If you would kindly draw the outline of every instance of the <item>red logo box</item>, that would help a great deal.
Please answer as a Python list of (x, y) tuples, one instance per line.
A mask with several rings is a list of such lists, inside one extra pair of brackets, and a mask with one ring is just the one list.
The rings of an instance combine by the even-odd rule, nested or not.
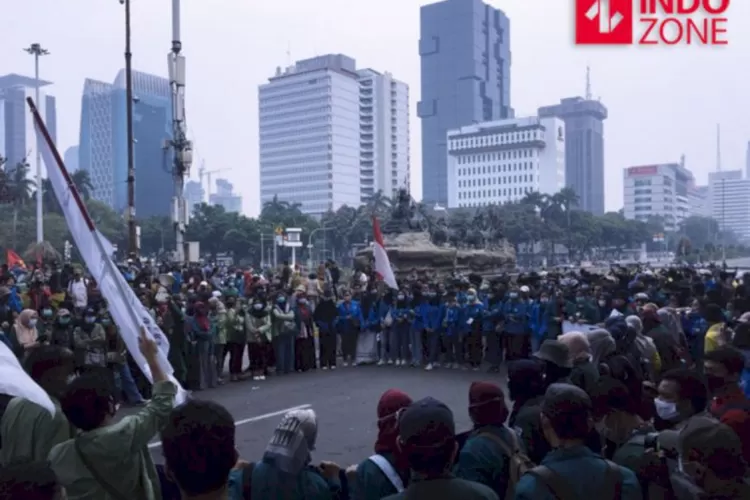
[(576, 0), (575, 21), (575, 43), (586, 45), (626, 45), (633, 44), (634, 12), (633, 0)]

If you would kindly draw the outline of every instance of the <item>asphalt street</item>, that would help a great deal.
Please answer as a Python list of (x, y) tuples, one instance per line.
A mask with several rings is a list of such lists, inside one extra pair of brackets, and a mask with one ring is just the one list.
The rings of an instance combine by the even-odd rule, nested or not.
[[(194, 393), (195, 398), (213, 400), (225, 406), (234, 417), (237, 424), (237, 446), (241, 457), (248, 461), (255, 461), (261, 458), (264, 450), (276, 426), (285, 412), (297, 407), (309, 407), (315, 410), (318, 418), (318, 432), (317, 447), (313, 455), (313, 461), (330, 460), (344, 466), (355, 464), (373, 453), (372, 449), (377, 435), (376, 408), (379, 397), (386, 389), (396, 388), (406, 392), (415, 400), (428, 396), (441, 400), (453, 410), (458, 432), (470, 428), (468, 412), (468, 390), (471, 382), (479, 380), (492, 381), (505, 386), (503, 375), (466, 371), (440, 369), (428, 372), (422, 369), (388, 366), (361, 366), (348, 368), (340, 367), (334, 371), (318, 371), (274, 377), (258, 382), (251, 380), (227, 384), (216, 389)], [(151, 444), (152, 454), (157, 462), (162, 462), (158, 444)]]

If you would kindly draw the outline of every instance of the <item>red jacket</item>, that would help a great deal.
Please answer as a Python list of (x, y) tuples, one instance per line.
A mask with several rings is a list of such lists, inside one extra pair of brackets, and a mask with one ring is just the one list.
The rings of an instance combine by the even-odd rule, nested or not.
[(733, 429), (740, 439), (742, 444), (744, 459), (750, 463), (750, 402), (738, 385), (722, 395), (714, 397), (710, 406), (710, 411), (712, 415), (726, 425)]

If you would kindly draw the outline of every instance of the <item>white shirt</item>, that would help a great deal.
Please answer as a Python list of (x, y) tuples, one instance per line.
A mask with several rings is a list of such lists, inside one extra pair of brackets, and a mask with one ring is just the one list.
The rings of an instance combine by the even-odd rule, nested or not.
[(70, 281), (68, 288), (68, 294), (72, 297), (73, 301), (75, 307), (80, 308), (86, 307), (88, 305), (87, 294), (87, 281), (83, 279), (78, 280), (74, 279)]

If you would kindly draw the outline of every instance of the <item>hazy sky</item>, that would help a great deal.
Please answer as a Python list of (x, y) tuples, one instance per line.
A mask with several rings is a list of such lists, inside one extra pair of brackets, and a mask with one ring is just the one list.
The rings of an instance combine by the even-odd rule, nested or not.
[[(622, 206), (622, 167), (680, 160), (681, 153), (701, 184), (706, 182), (708, 172), (716, 167), (716, 123), (722, 123), (722, 156), (724, 169), (744, 168), (749, 129), (750, 95), (750, 1), (734, 0), (729, 10), (729, 47), (583, 47), (573, 45), (573, 0), (490, 0), (490, 4), (504, 10), (511, 20), (511, 102), (518, 116), (534, 114), (539, 106), (557, 103), (561, 97), (584, 94), (586, 64), (591, 65), (593, 92), (610, 109), (605, 128), (606, 209), (615, 211)], [(244, 211), (250, 215), (258, 213), (257, 87), (288, 61), (306, 58), (327, 53), (343, 53), (355, 58), (359, 66), (389, 72), (410, 85), (412, 193), (421, 199), (421, 130), (415, 107), (420, 95), (419, 34), (419, 6), (431, 2), (414, 0), (288, 0), (273, 2), (253, 0), (182, 0), (182, 49), (187, 58), (187, 107), (189, 132), (196, 143), (197, 157), (192, 174), (197, 180), (197, 167), (204, 158), (208, 169), (232, 168), (224, 174), (244, 196)], [(124, 9), (117, 0), (0, 0), (0, 74), (15, 72), (33, 76), (33, 58), (20, 49), (36, 41), (52, 52), (42, 60), (41, 78), (52, 81), (58, 107), (58, 145), (61, 151), (78, 142), (81, 92), (85, 77), (111, 82), (123, 64)], [(134, 69), (167, 76), (166, 57), (171, 45), (171, 0), (132, 0), (133, 48)]]

